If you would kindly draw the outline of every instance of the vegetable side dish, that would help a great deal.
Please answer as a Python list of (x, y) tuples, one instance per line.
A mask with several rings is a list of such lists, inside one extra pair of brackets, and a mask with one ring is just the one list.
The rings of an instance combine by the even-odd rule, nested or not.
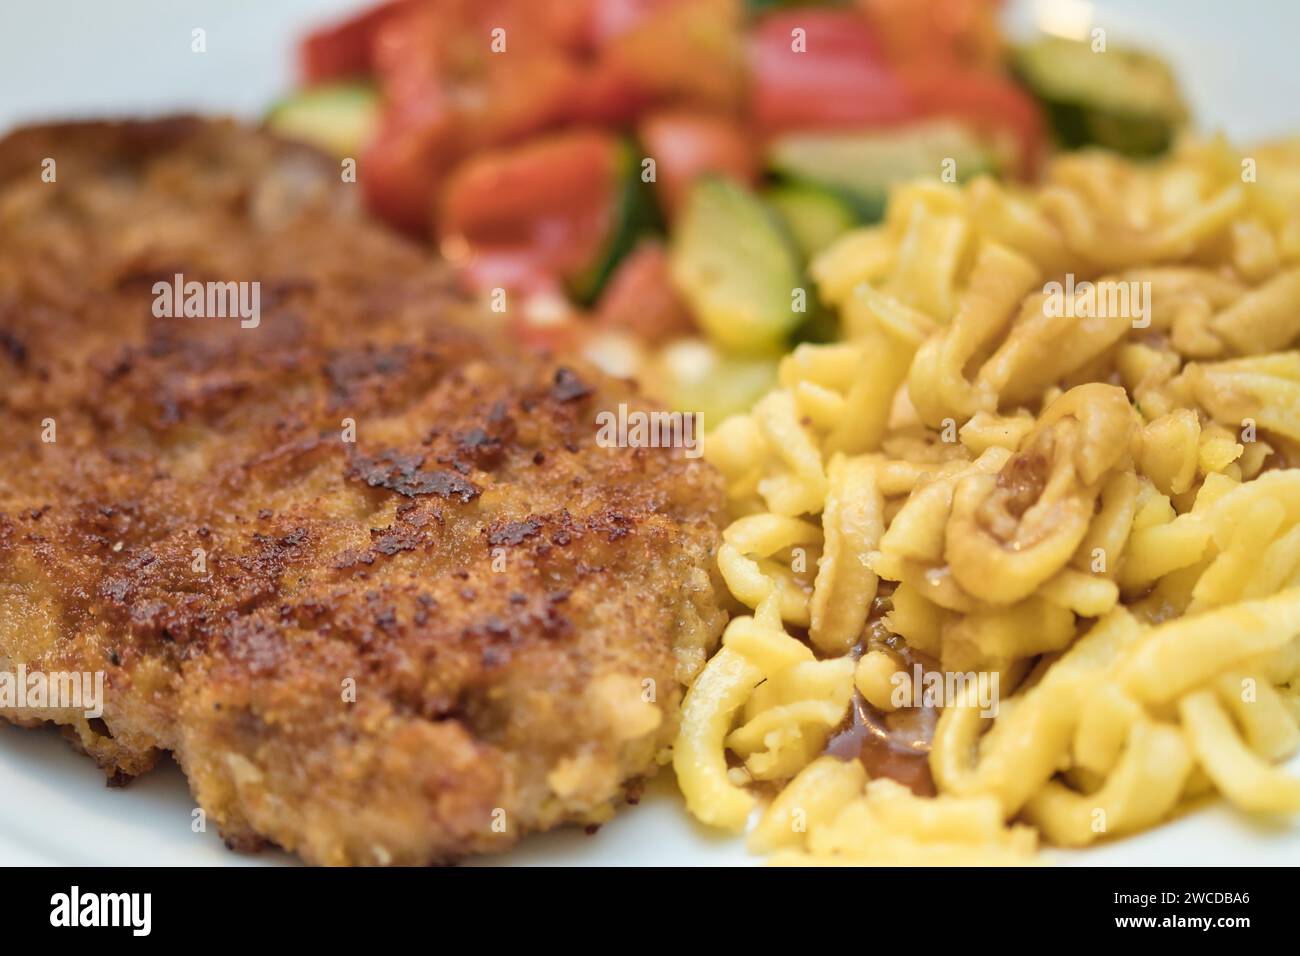
[(880, 219), (890, 186), (917, 176), (1034, 178), (1053, 147), (1100, 144), (1136, 155), (1166, 149), (1186, 115), (1176, 87), (1164, 64), (1143, 53), (1114, 48), (1097, 57), (1086, 42), (1049, 38), (1012, 49), (1000, 35), (996, 0), (863, 0), (848, 4), (743, 3), (738, 0), (584, 0), (550, 4), (523, 0), (396, 0), (306, 37), (299, 52), (304, 88), (276, 106), (270, 125), (356, 159), (371, 208), (392, 224), (436, 241), (467, 284), (507, 314), (513, 335), (539, 348), (579, 351), (618, 374), (635, 375), (672, 406), (704, 412), (708, 428), (748, 405), (775, 381), (775, 358), (798, 341), (832, 338), (836, 320), (805, 275), (810, 258), (847, 230)]

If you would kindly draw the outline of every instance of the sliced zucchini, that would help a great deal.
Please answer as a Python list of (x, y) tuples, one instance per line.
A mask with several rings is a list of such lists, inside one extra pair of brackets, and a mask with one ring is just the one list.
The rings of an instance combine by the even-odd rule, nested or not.
[(580, 304), (588, 305), (594, 302), (619, 263), (646, 233), (659, 227), (661, 223), (657, 205), (650, 186), (642, 180), (638, 155), (629, 142), (619, 144), (615, 159), (614, 192), (611, 198), (613, 209), (610, 234), (589, 267), (569, 282), (569, 292)]
[(734, 354), (769, 354), (781, 351), (791, 330), (806, 316), (795, 309), (795, 289), (804, 289), (798, 253), (773, 212), (759, 198), (745, 188), (724, 178), (699, 179), (692, 187), (672, 241), (670, 256), (670, 276), (704, 331), (721, 349)]
[(778, 212), (804, 258), (808, 260), (839, 236), (860, 222), (855, 207), (841, 195), (818, 186), (800, 183), (790, 183), (771, 187), (764, 194), (764, 199)]
[(967, 128), (950, 120), (935, 120), (895, 129), (849, 133), (805, 133), (786, 135), (771, 144), (767, 161), (772, 170), (789, 181), (815, 184), (848, 199), (862, 221), (877, 221), (883, 213), (890, 187), (900, 181), (925, 176), (940, 177), (945, 171), (945, 160), (953, 160), (952, 172), (958, 181), (986, 172), (996, 172), (999, 165), (994, 152)]
[(1071, 149), (1094, 144), (1134, 156), (1156, 155), (1166, 150), (1189, 115), (1172, 72), (1162, 60), (1144, 52), (1113, 47), (1095, 52), (1089, 43), (1056, 37), (1045, 37), (1017, 49), (1012, 57), (1015, 70), (1027, 87), (1042, 101), (1061, 145)]
[(272, 130), (286, 137), (306, 142), (338, 156), (355, 156), (367, 142), (375, 128), (380, 110), (380, 96), (372, 85), (360, 83), (339, 83), (299, 91), (280, 101), (268, 113), (267, 122)]

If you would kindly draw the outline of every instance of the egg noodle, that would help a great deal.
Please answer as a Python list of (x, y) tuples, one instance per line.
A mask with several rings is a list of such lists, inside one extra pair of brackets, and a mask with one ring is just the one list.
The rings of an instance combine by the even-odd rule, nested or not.
[[(895, 188), (882, 224), (845, 234), (810, 266), (822, 300), (840, 313), (842, 342), (800, 345), (780, 364), (779, 387), (710, 433), (705, 454), (725, 476), (733, 517), (717, 560), (732, 595), (754, 613), (736, 617), (686, 696), (673, 762), (691, 813), (713, 826), (742, 830), (764, 791), (778, 791), (750, 835), (751, 847), (781, 862), (900, 864), (1034, 862), (1039, 841), (1074, 848), (1153, 826), (1213, 790), (1248, 812), (1271, 814), (1300, 811), (1300, 782), (1275, 766), (1300, 745), (1300, 357), (1300, 248), (1300, 141), (1242, 152), (1215, 141), (1182, 144), (1169, 158), (1141, 164), (1096, 151), (1061, 156), (1032, 190), (981, 178), (962, 186), (920, 181)], [(943, 675), (994, 675), (1001, 699), (991, 714), (971, 681), (949, 681), (927, 755), (932, 797), (825, 750), (860, 700), (882, 715), (899, 709), (895, 690), (915, 691), (912, 655), (932, 661)]]

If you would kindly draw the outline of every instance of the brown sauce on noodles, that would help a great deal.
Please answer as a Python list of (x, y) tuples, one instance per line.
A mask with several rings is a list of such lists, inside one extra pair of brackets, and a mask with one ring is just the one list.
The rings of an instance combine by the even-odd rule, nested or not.
[[(855, 688), (847, 720), (829, 739), (824, 753), (847, 760), (858, 759), (866, 770), (869, 778), (888, 777), (908, 787), (917, 795), (932, 796), (936, 793), (928, 762), (931, 744), (940, 709), (936, 707), (901, 708), (893, 713), (885, 713), (869, 704)], [(887, 650), (900, 659), (908, 673), (918, 664), (926, 671), (938, 669), (933, 661), (908, 646), (885, 626), (883, 617), (890, 607), (890, 597), (886, 594), (877, 597), (872, 607), (863, 641), (851, 653), (855, 659), (870, 650)]]

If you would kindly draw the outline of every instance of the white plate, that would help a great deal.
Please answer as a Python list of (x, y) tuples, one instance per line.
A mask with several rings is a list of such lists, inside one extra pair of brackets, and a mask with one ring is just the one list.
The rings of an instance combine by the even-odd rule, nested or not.
[[(147, 114), (188, 109), (255, 117), (292, 82), (292, 43), (305, 26), (358, 5), (354, 0), (114, 0), (46, 0), (36, 3), (0, 3), (0, 131), (21, 122), (111, 114)], [(227, 851), (215, 832), (191, 832), (192, 802), (180, 770), (170, 763), (121, 790), (108, 789), (94, 764), (72, 752), (56, 733), (19, 730), (0, 726), (0, 863), (213, 865), (288, 863), (283, 853), (243, 856)], [(1300, 6), (1287, 0), (1230, 4), (1212, 0), (1148, 0), (1130, 3), (1098, 3), (1095, 18), (1112, 43), (1138, 42), (1171, 58), (1203, 127), (1240, 140), (1300, 132), (1300, 98), (1294, 85), (1296, 36), (1300, 36)], [(640, 806), (628, 809), (594, 835), (568, 831), (532, 837), (508, 855), (488, 861), (518, 864), (738, 864), (750, 861), (739, 841), (709, 832), (688, 819), (667, 772), (650, 789)], [(1086, 864), (1294, 864), (1300, 860), (1300, 823), (1264, 824), (1215, 803), (1149, 833), (1060, 859)], [(1009, 20), (1017, 32), (1031, 27), (1036, 3), (1014, 3)], [(190, 52), (191, 31), (200, 26), (207, 32), (207, 53)]]

